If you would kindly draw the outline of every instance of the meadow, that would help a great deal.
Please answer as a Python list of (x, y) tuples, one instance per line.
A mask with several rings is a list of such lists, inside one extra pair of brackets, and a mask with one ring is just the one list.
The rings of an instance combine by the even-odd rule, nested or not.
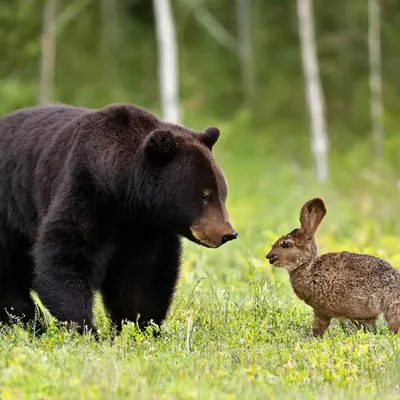
[(335, 321), (322, 339), (311, 338), (312, 310), (294, 296), (286, 271), (271, 267), (264, 256), (277, 237), (298, 226), (299, 209), (305, 200), (321, 195), (327, 203), (328, 212), (317, 234), (319, 252), (346, 250), (369, 253), (383, 257), (396, 266), (400, 266), (400, 221), (398, 217), (399, 193), (395, 172), (372, 162), (367, 144), (331, 155), (331, 180), (325, 184), (316, 184), (311, 157), (306, 158), (308, 142), (307, 134), (292, 147), (288, 138), (265, 131), (252, 133), (245, 117), (239, 117), (228, 123), (220, 125), (222, 133), (214, 152), (229, 181), (228, 209), (233, 223), (239, 232), (239, 239), (216, 250), (206, 249), (185, 241), (181, 280), (173, 306), (158, 338), (153, 338), (151, 331), (139, 332), (133, 324), (126, 325), (119, 336), (114, 337), (98, 301), (97, 314), (101, 338), (99, 342), (89, 335), (83, 336), (50, 323), (46, 332), (40, 336), (34, 335), (32, 329), (23, 329), (17, 324), (9, 328), (1, 327), (0, 354), (0, 396), (1, 400), (16, 399), (247, 399), (281, 398), (288, 399), (319, 399), (400, 398), (400, 340), (390, 333), (382, 319), (377, 334), (343, 328)]

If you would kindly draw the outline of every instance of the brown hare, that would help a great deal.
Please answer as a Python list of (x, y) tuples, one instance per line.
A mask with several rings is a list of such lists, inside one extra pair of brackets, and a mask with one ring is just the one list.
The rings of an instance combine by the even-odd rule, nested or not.
[(375, 328), (375, 321), (382, 312), (391, 331), (397, 333), (400, 328), (400, 272), (394, 268), (386, 261), (370, 255), (346, 252), (328, 253), (318, 257), (314, 236), (319, 225), (326, 213), (326, 208), (322, 199), (315, 198), (306, 202), (301, 209), (300, 217), (301, 227), (278, 239), (266, 257), (272, 265), (282, 267), (288, 270), (292, 286), (297, 296), (314, 309), (313, 336), (322, 336), (328, 327), (332, 318), (349, 319), (366, 327)]

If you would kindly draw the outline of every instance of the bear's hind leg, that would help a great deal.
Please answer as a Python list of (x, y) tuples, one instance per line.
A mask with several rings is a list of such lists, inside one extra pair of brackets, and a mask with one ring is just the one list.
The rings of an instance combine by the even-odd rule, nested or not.
[(30, 293), (32, 285), (33, 267), (34, 266), (32, 258), (29, 253), (30, 249), (28, 244), (24, 240), (20, 240), (11, 248), (0, 247), (0, 272), (1, 276), (0, 285), (0, 322), (7, 324), (13, 323), (18, 321), (24, 323), (28, 322), (34, 319), (35, 315), (35, 305)]

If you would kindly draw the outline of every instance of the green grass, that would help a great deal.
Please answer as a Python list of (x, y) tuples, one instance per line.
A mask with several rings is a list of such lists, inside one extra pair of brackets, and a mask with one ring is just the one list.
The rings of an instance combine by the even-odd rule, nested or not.
[[(304, 147), (292, 145), (285, 152), (284, 137), (280, 140), (249, 134), (245, 142), (237, 137), (240, 132), (246, 131), (246, 122), (238, 121), (234, 126), (226, 126), (215, 151), (229, 182), (228, 210), (241, 238), (216, 250), (207, 249), (185, 242), (184, 262), (178, 292), (160, 338), (154, 339), (150, 334), (138, 332), (133, 325), (127, 325), (120, 336), (111, 338), (105, 320), (100, 321), (102, 340), (97, 343), (93, 338), (51, 326), (41, 338), (17, 326), (4, 328), (0, 343), (0, 399), (9, 399), (257, 399), (273, 398), (296, 399), (319, 399), (400, 398), (400, 338), (390, 335), (382, 320), (377, 334), (343, 331), (338, 323), (333, 323), (323, 340), (310, 337), (312, 310), (293, 295), (286, 271), (271, 268), (265, 259), (266, 252), (277, 237), (298, 226), (298, 216), (301, 205), (312, 196), (324, 196), (329, 210), (317, 235), (320, 252), (343, 250), (366, 252), (384, 257), (395, 265), (400, 267), (400, 242), (399, 193), (394, 172), (385, 166), (373, 167), (366, 147), (348, 150), (345, 154), (332, 155), (332, 179), (328, 184), (316, 185), (307, 153), (307, 140), (303, 138)], [(303, 159), (298, 158), (297, 151), (303, 155)]]

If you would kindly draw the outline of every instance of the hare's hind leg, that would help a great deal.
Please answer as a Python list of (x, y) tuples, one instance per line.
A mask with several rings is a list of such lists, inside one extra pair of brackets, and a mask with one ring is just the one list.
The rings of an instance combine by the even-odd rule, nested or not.
[(313, 336), (315, 337), (317, 336), (322, 337), (325, 332), (329, 326), (331, 319), (332, 318), (324, 316), (318, 315), (315, 311), (314, 313), (314, 318), (312, 332)]
[(390, 330), (395, 334), (399, 333), (400, 329), (400, 302), (395, 302), (397, 303), (390, 304), (390, 306), (385, 310), (384, 314), (385, 320), (386, 320)]

